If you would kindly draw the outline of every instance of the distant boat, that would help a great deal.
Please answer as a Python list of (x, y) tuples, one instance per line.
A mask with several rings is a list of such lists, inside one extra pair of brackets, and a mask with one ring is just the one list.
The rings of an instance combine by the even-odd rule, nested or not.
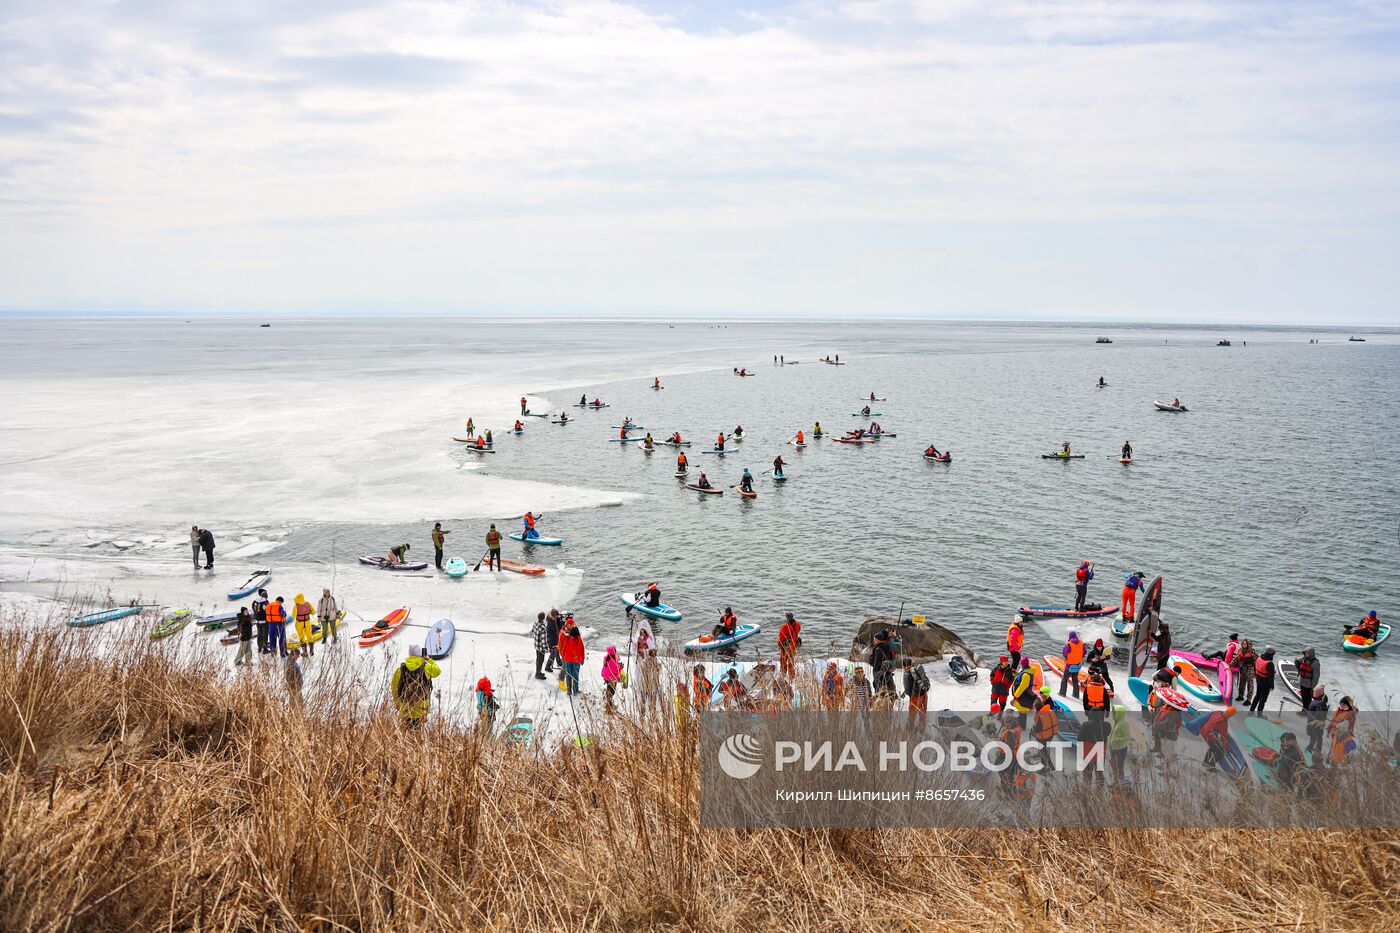
[(1231, 347), (1231, 341), (1227, 340), (1221, 340), (1217, 342), (1217, 347)]
[(1365, 338), (1361, 338), (1353, 336), (1348, 338), (1350, 342), (1366, 342)]
[(264, 323), (259, 326), (262, 328), (269, 328), (271, 327), (270, 323)]
[(1112, 339), (1105, 337), (1098, 337), (1095, 342), (1098, 344), (1111, 344), (1113, 343)]

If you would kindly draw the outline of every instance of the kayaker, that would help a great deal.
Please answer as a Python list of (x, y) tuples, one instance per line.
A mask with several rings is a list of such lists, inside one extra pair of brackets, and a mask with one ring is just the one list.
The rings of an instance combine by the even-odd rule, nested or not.
[(566, 691), (574, 696), (579, 693), (579, 673), (585, 658), (585, 650), (582, 637), (572, 616), (567, 614), (564, 619), (564, 624), (560, 634), (557, 650), (563, 665), (563, 678)]
[(1059, 452), (1059, 456), (1064, 457), (1068, 457), (1072, 455), (1072, 452), (1070, 442), (1066, 441), (1063, 442), (1061, 451)]
[(815, 421), (812, 433), (815, 438), (819, 438), (823, 436), (823, 430), (819, 421)]
[(1275, 650), (1271, 647), (1266, 647), (1265, 651), (1255, 662), (1255, 697), (1249, 708), (1249, 712), (1264, 715), (1266, 711), (1266, 704), (1275, 682), (1275, 673), (1276, 667), (1274, 662)]
[(267, 610), (269, 603), (269, 598), (266, 589), (260, 588), (257, 592), (257, 596), (251, 604), (251, 608), (256, 629), (258, 653), (269, 653)]
[(800, 633), (801, 625), (791, 612), (786, 612), (784, 621), (780, 627), (777, 638), (778, 642), (780, 669), (781, 673), (790, 678), (796, 677), (795, 660), (797, 650), (801, 643)]
[(927, 673), (922, 666), (915, 666), (911, 658), (906, 657), (902, 660), (904, 697), (909, 701), (909, 724), (911, 728), (922, 730), (926, 724), (928, 694), (931, 687)]
[(1163, 621), (1159, 626), (1156, 642), (1156, 667), (1159, 671), (1164, 668), (1169, 657), (1172, 643), (1172, 639), (1169, 625)]
[(306, 651), (309, 656), (314, 656), (314, 644), (311, 640), (313, 634), (311, 621), (313, 614), (313, 608), (302, 593), (298, 593), (294, 599), (293, 614), (295, 629), (299, 645)]
[(823, 708), (829, 711), (843, 709), (845, 701), (845, 681), (839, 669), (838, 659), (830, 658), (821, 678), (821, 685)]
[(745, 466), (739, 485), (740, 490), (746, 492), (752, 492), (753, 477), (749, 469)]
[(650, 582), (642, 595), (641, 600), (646, 607), (654, 610), (660, 607), (661, 603), (661, 593), (657, 582)]
[(725, 435), (721, 432), (717, 437), (715, 444), (715, 449), (718, 451), (724, 451)]
[(679, 444), (683, 443), (682, 435), (678, 431), (673, 433), (673, 435), (668, 439), (671, 443), (679, 445)]
[(1060, 697), (1066, 695), (1066, 687), (1073, 686), (1073, 697), (1078, 698), (1080, 694), (1078, 674), (1084, 660), (1085, 652), (1085, 645), (1075, 630), (1070, 630), (1068, 634), (1068, 640), (1062, 651), (1062, 658), (1064, 662), (1064, 672), (1059, 692)]
[(1121, 458), (1127, 460), (1132, 459), (1133, 453), (1130, 441), (1125, 441), (1122, 447)]
[(469, 416), (469, 418), (466, 424), (466, 437), (471, 438), (475, 436), (475, 430), (474, 421)]
[(1024, 642), (1024, 632), (1020, 618), (1018, 617), (1013, 619), (1007, 631), (1006, 638), (1006, 643), (1011, 665), (1013, 671), (1019, 668), (1021, 659), (1021, 652)]
[(522, 518), (523, 524), (523, 538), (528, 539), (538, 538), (539, 536), (536, 526), (537, 518), (528, 510)]
[(704, 664), (696, 664), (692, 670), (691, 687), (692, 703), (696, 712), (702, 711), (708, 707), (713, 690), (713, 683), (706, 677)]
[(487, 563), (488, 570), (501, 570), (501, 535), (493, 522), (485, 536), (485, 542), (488, 548)]
[(642, 443), (645, 450), (654, 450), (654, 444), (653, 437), (649, 431), (645, 436)]
[[(520, 400), (521, 415), (527, 414), (528, 410), (526, 398), (522, 396)], [(519, 423), (517, 420), (517, 426)]]
[(698, 481), (697, 486), (702, 489), (708, 489), (712, 488), (709, 480), (703, 470)]
[(772, 471), (775, 478), (782, 477), (784, 473), (783, 469), (785, 464), (782, 457), (780, 455), (774, 458)]
[(517, 433), (523, 431), (524, 425), (521, 420), (517, 419), (514, 424), (513, 430)]
[(316, 613), (322, 629), (322, 644), (338, 643), (337, 631), (340, 612), (337, 602), (329, 588), (323, 588), (323, 593), (318, 602)]
[(435, 554), (435, 566), (439, 571), (443, 571), (443, 559), (444, 553), (445, 535), (451, 532), (443, 529), (440, 521), (434, 524), (430, 537)]
[(990, 676), (991, 692), (990, 710), (993, 714), (1000, 713), (1005, 706), (1008, 698), (1011, 684), (1014, 678), (1014, 673), (1008, 657), (1004, 655), (999, 658), (998, 664), (992, 669)]
[(1234, 706), (1229, 706), (1224, 710), (1211, 713), (1199, 730), (1198, 735), (1206, 743), (1207, 747), (1204, 764), (1207, 769), (1215, 770), (1220, 761), (1224, 760), (1229, 746), (1229, 720), (1237, 711)]
[(1376, 610), (1372, 609), (1367, 614), (1354, 628), (1351, 634), (1359, 637), (1366, 641), (1374, 641), (1380, 634), (1380, 619)]
[(685, 453), (682, 451), (678, 454), (677, 461), (677, 472), (684, 473), (687, 471), (688, 461)]
[(1093, 647), (1089, 653), (1086, 663), (1090, 672), (1098, 672), (1111, 691), (1116, 689), (1109, 672), (1108, 664), (1109, 652), (1105, 647), (1103, 639), (1097, 638)]
[(716, 639), (729, 638), (735, 634), (738, 625), (737, 617), (733, 612), (731, 607), (726, 607), (721, 617), (720, 621), (712, 630), (712, 637)]
[(1305, 648), (1302, 655), (1294, 660), (1298, 680), (1297, 687), (1303, 706), (1299, 714), (1306, 715), (1308, 703), (1312, 695), (1313, 690), (1318, 684), (1320, 677), (1320, 661), (1316, 656), (1315, 648), (1309, 646)]
[(1089, 561), (1082, 561), (1075, 572), (1075, 587), (1076, 595), (1074, 608), (1076, 612), (1084, 612), (1087, 601), (1087, 587), (1094, 577), (1092, 565)]
[(406, 555), (411, 546), (407, 543), (391, 548), (388, 552), (388, 563), (392, 566), (400, 565), (406, 562)]
[(1124, 575), (1124, 586), (1122, 590), (1120, 602), (1121, 606), (1120, 614), (1123, 620), (1130, 621), (1134, 619), (1136, 614), (1136, 594), (1145, 588), (1142, 579), (1142, 572), (1131, 572)]

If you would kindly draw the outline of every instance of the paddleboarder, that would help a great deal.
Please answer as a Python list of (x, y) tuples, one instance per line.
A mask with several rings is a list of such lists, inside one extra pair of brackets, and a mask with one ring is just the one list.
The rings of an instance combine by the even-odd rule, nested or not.
[(493, 522), (485, 536), (485, 542), (488, 548), (488, 571), (492, 570), (501, 571), (501, 543), (502, 537)]
[(395, 566), (400, 565), (406, 562), (406, 554), (411, 548), (410, 544), (404, 543), (389, 550), (387, 559), (390, 566)]
[(1087, 601), (1087, 588), (1089, 583), (1094, 577), (1092, 562), (1082, 561), (1075, 573), (1075, 585), (1076, 595), (1074, 608), (1076, 612), (1084, 612)]
[(679, 451), (677, 459), (677, 473), (684, 474), (687, 472), (688, 462), (686, 455), (684, 451)]
[(722, 614), (720, 621), (712, 630), (712, 637), (716, 639), (729, 638), (735, 634), (737, 629), (737, 617), (734, 613), (731, 607), (727, 606)]
[(783, 459), (780, 455), (774, 458), (772, 472), (774, 478), (780, 478), (784, 476), (784, 463)]
[(818, 420), (814, 424), (812, 433), (815, 438), (819, 438), (823, 436), (823, 429)]
[(1131, 460), (1133, 456), (1133, 450), (1130, 441), (1125, 440), (1122, 447), (1121, 458), (1125, 460)]
[[(1142, 572), (1131, 572), (1124, 575), (1124, 586), (1121, 593), (1121, 606), (1120, 615), (1123, 620), (1130, 621), (1134, 619), (1136, 614), (1136, 596), (1138, 592), (1145, 589), (1142, 579)], [(1130, 458), (1130, 452), (1124, 456)]]
[(752, 492), (753, 477), (749, 469), (745, 466), (739, 485), (740, 490), (744, 492)]
[[(521, 414), (524, 415), (528, 413), (527, 401), (525, 397), (522, 396), (520, 399)], [(516, 424), (519, 424), (518, 420)]]
[(536, 527), (537, 517), (533, 515), (531, 511), (527, 511), (522, 518), (523, 526), (522, 539), (534, 539), (540, 537)]
[(698, 481), (697, 486), (702, 489), (710, 489), (712, 487), (705, 473), (702, 471)]
[(445, 535), (452, 532), (442, 529), (440, 521), (434, 524), (431, 534), (431, 539), (435, 554), (435, 563), (436, 567), (439, 571), (443, 571), (443, 563)]

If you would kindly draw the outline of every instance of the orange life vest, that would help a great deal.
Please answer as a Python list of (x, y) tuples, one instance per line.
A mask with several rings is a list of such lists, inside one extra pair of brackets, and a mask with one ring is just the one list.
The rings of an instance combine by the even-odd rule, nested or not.
[(1037, 710), (1035, 718), (1034, 738), (1043, 743), (1053, 737), (1058, 732), (1058, 717), (1053, 705), (1045, 705)]
[(283, 602), (272, 601), (267, 605), (266, 614), (267, 621), (271, 624), (280, 624), (285, 623), (287, 617)]
[(1084, 686), (1085, 708), (1096, 710), (1108, 710), (1108, 692), (1106, 686), (1101, 683), (1090, 682)]
[(1084, 645), (1083, 640), (1068, 642), (1068, 655), (1065, 660), (1068, 667), (1076, 667), (1082, 663), (1084, 655)]

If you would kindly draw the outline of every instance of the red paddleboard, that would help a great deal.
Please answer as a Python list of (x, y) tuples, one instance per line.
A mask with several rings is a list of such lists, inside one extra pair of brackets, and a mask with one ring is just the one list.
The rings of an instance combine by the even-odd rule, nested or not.
[[(1064, 673), (1065, 663), (1063, 657), (1051, 656), (1044, 656), (1043, 661), (1046, 667), (1053, 671), (1063, 679)], [(1080, 668), (1077, 674), (1077, 679), (1082, 686), (1088, 683), (1088, 671), (1087, 664), (1081, 664)]]
[(392, 611), (370, 628), (363, 631), (359, 637), (359, 646), (364, 647), (369, 646), (385, 640), (395, 634), (408, 619), (411, 611), (409, 607), (404, 606)]
[(744, 491), (741, 487), (735, 485), (734, 489), (741, 497), (751, 499), (757, 498), (757, 494), (756, 491), (748, 492)]
[(1179, 692), (1171, 688), (1157, 685), (1154, 689), (1155, 694), (1165, 703), (1169, 706), (1181, 711), (1185, 711), (1190, 708), (1190, 704), (1187, 698)]
[(524, 575), (541, 575), (545, 573), (545, 567), (538, 565), (521, 563), (513, 560), (502, 558), (499, 562), (501, 569)]

